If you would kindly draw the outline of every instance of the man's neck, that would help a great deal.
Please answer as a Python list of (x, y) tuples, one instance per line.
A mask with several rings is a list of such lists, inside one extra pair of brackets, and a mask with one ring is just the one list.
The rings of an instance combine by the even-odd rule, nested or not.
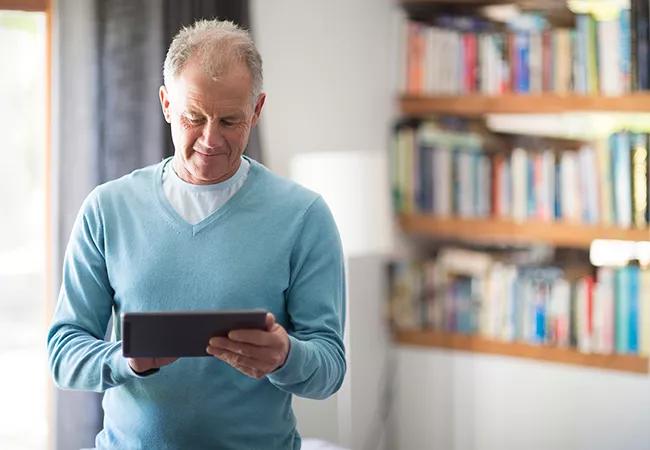
[(172, 168), (177, 176), (183, 181), (190, 184), (201, 185), (217, 184), (227, 180), (236, 174), (239, 169), (241, 165), (241, 157), (240, 157), (236, 166), (231, 170), (222, 176), (216, 179), (212, 180), (199, 180), (194, 178), (188, 170), (187, 171), (180, 160), (175, 156), (172, 159)]

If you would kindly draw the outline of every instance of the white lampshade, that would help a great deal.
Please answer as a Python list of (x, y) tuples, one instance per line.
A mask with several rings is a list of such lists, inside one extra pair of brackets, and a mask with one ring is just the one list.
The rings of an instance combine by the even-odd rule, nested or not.
[(390, 190), (386, 157), (385, 152), (375, 151), (333, 151), (327, 152), (302, 153), (294, 156), (290, 163), (290, 176), (296, 182), (322, 195), (332, 212), (340, 232), (344, 251), (347, 257), (374, 254), (385, 254), (391, 251), (392, 245), (390, 202)]

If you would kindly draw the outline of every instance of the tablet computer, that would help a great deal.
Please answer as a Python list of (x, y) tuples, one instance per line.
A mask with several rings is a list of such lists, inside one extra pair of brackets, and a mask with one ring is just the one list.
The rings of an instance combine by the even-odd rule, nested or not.
[(149, 312), (122, 313), (122, 346), (123, 356), (131, 358), (144, 357), (187, 357), (212, 356), (205, 352), (210, 338), (216, 336), (226, 336), (229, 331), (237, 329), (266, 329), (266, 310), (245, 310), (240, 311), (221, 311)]

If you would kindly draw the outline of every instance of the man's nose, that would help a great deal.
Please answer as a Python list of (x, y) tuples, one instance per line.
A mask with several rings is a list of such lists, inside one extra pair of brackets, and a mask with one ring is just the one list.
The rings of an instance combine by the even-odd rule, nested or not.
[(223, 145), (224, 139), (222, 133), (222, 129), (217, 121), (214, 122), (210, 121), (204, 127), (202, 137), (203, 142), (202, 143), (205, 147), (210, 148), (218, 148)]

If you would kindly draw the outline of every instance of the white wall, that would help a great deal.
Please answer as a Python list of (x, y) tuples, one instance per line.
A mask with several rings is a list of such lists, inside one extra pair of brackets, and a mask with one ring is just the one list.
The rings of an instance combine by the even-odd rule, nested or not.
[(398, 10), (393, 0), (252, 0), (251, 5), (252, 30), (264, 62), (265, 89), (268, 95), (261, 122), (262, 141), (266, 164), (278, 174), (287, 175), (291, 155), (308, 151), (357, 150), (387, 151), (387, 141), (394, 100), (397, 23), (395, 18)]
[(397, 350), (396, 365), (397, 372), (395, 400), (391, 413), (394, 425), (395, 448), (406, 450), (442, 449), (451, 450), (520, 450), (569, 449), (573, 450), (650, 449), (650, 377), (646, 376), (494, 356), (439, 350), (402, 347)]

